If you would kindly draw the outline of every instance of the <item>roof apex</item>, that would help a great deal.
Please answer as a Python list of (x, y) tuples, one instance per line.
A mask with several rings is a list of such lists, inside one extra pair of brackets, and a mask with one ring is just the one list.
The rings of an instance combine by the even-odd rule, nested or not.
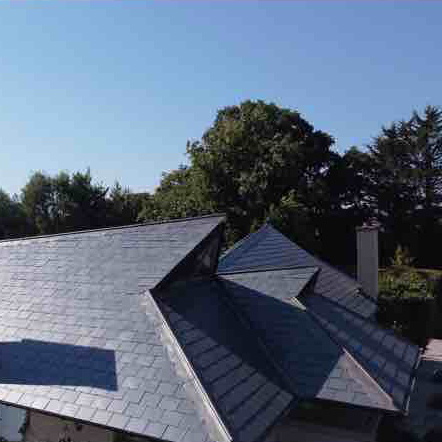
[(131, 224), (119, 226), (104, 227), (92, 229), (76, 230), (73, 231), (50, 234), (37, 235), (13, 238), (0, 239), (0, 244), (5, 243), (37, 239), (41, 239), (66, 236), (71, 235), (85, 234), (89, 233), (121, 230), (154, 225), (170, 224), (182, 222), (196, 221), (198, 220), (210, 218), (220, 218), (220, 222), (226, 220), (226, 215), (222, 213), (213, 213), (215, 214), (204, 215), (196, 217), (178, 218), (167, 220), (162, 220)]

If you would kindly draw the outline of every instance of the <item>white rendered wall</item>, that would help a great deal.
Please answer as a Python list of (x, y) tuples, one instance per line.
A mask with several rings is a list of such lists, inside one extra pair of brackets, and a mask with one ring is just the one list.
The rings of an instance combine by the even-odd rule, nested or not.
[(25, 420), (26, 416), (26, 411), (22, 409), (8, 406), (0, 404), (0, 436), (11, 442), (17, 442), (22, 440), (22, 435), (18, 431), (22, 426)]

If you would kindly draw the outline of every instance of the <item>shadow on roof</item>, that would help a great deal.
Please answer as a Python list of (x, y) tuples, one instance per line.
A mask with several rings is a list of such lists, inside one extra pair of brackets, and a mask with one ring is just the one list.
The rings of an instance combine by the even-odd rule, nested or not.
[(240, 306), (251, 326), (262, 339), (273, 358), (284, 374), (288, 377), (295, 392), (300, 396), (306, 398), (318, 397), (323, 389), (344, 353), (341, 348), (334, 344), (323, 330), (313, 320), (301, 304), (296, 303), (289, 299), (279, 299), (266, 293), (267, 290), (261, 290), (253, 289), (242, 284), (221, 278), (235, 303)]
[(394, 400), (399, 408), (405, 410), (407, 405), (407, 399), (411, 389), (412, 376), (420, 355), (419, 348), (413, 344), (395, 336), (391, 330), (385, 329), (373, 322), (360, 317), (351, 311), (332, 301), (319, 296), (312, 297), (306, 297), (305, 302), (309, 309), (313, 312), (324, 328), (328, 330), (341, 345), (346, 347), (356, 359), (365, 369)]
[(16, 342), (7, 342), (0, 343), (0, 384), (48, 386), (85, 386), (113, 391), (117, 390), (115, 351), (92, 347), (63, 344), (24, 339)]
[(160, 304), (162, 310), (179, 343), (196, 371), (198, 376), (235, 439), (239, 442), (253, 442), (285, 411), (292, 401), (293, 397), (280, 378), (265, 354), (255, 340), (248, 327), (240, 321), (225, 298), (223, 287), (214, 281), (190, 282), (178, 289), (170, 290)]
[[(381, 390), (379, 386), (353, 359), (339, 340), (332, 338), (329, 330), (309, 312), (310, 306), (304, 300), (319, 297), (314, 294), (300, 294), (301, 300), (296, 295), (299, 291), (289, 292), (284, 286), (282, 276), (280, 283), (275, 286), (275, 282), (269, 277), (268, 272), (243, 274), (220, 275), (219, 280), (223, 283), (231, 298), (244, 313), (251, 325), (264, 342), (276, 363), (289, 379), (292, 389), (299, 396), (306, 399), (314, 399), (331, 400), (352, 405), (388, 410), (397, 411), (390, 397)], [(345, 333), (347, 329), (345, 322), (337, 325), (336, 334)], [(275, 270), (274, 275), (281, 275)]]

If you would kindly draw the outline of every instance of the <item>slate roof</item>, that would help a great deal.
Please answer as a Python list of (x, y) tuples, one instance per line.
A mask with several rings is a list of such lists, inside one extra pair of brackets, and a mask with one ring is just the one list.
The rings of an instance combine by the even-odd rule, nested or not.
[[(281, 368), (281, 372), (286, 373), (293, 392), (303, 399), (313, 399), (332, 400), (344, 403), (392, 411), (397, 410), (391, 399), (352, 357), (343, 346), (334, 341), (327, 332), (310, 313), (299, 298), (304, 288), (318, 269), (295, 269), (289, 270), (279, 270), (245, 273), (224, 274), (220, 277), (234, 302), (245, 314), (259, 336), (261, 336), (273, 358)], [(298, 278), (297, 291), (288, 291), (285, 286), (288, 281)]]
[(197, 373), (200, 380), (226, 425), (232, 440), (240, 442), (253, 442), (270, 428), (287, 409), (294, 399), (289, 388), (282, 379), (246, 324), (242, 322), (235, 309), (229, 304), (224, 287), (216, 281), (203, 281), (189, 283), (167, 293), (159, 304), (181, 347)]
[(403, 411), (407, 411), (415, 371), (421, 355), (420, 349), (409, 342), (400, 338), (392, 331), (378, 326), (374, 321), (368, 320), (335, 302), (320, 296), (306, 296), (303, 301), (309, 310), (324, 328), (328, 331), (335, 341), (348, 351), (392, 399), (396, 408)]
[(420, 351), (418, 347), (398, 337), (391, 331), (381, 327), (372, 319), (376, 305), (372, 300), (361, 294), (358, 283), (297, 246), (267, 223), (261, 229), (247, 237), (229, 251), (219, 260), (218, 273), (234, 300), (266, 343), (275, 360), (292, 378), (293, 391), (302, 397), (330, 400), (389, 411), (406, 412), (415, 374), (415, 370), (420, 358)]
[(199, 397), (189, 379), (179, 375), (161, 339), (158, 323), (152, 309), (150, 289), (154, 289), (198, 244), (219, 226), (224, 218), (216, 216), (165, 223), (160, 223), (0, 242), (0, 402), (86, 421), (137, 434), (178, 442), (209, 441), (207, 426), (201, 422), (193, 397)]
[(100, 425), (141, 436), (173, 442), (259, 442), (279, 420), (302, 399), (329, 400), (383, 411), (405, 411), (419, 350), (367, 319), (373, 312), (373, 302), (361, 295), (356, 282), (299, 248), (269, 225), (248, 237), (224, 256), (215, 274), (224, 217), (211, 216), (199, 218), (0, 242), (0, 402)]
[(375, 303), (368, 297), (361, 294), (361, 287), (356, 281), (319, 259), (315, 257), (291, 241), (268, 223), (261, 228), (247, 237), (236, 245), (220, 259), (218, 269), (219, 273), (281, 267), (321, 267), (315, 286), (315, 292), (335, 301), (366, 317), (372, 316), (376, 309)]

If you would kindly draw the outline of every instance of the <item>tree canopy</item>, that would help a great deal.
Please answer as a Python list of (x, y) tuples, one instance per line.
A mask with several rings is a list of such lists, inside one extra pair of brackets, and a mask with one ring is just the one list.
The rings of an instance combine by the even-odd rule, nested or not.
[(389, 263), (399, 245), (408, 249), (418, 265), (439, 267), (437, 240), (442, 234), (442, 109), (428, 105), (422, 113), (413, 112), (409, 119), (397, 121), (381, 128), (379, 134), (368, 145), (361, 148), (354, 146), (342, 153), (333, 150), (334, 140), (331, 135), (316, 128), (297, 111), (259, 100), (245, 102), (219, 110), (213, 123), (202, 135), (201, 139), (187, 142), (188, 164), (163, 174), (159, 186), (151, 193), (134, 193), (117, 182), (111, 187), (94, 181), (89, 170), (72, 174), (61, 172), (53, 176), (40, 171), (33, 173), (19, 195), (12, 197), (0, 190), (0, 238), (50, 233), (129, 224), (134, 222), (197, 216), (217, 212), (227, 213), (227, 239), (230, 244), (259, 227), (264, 222), (269, 220), (299, 244), (335, 263), (352, 263), (355, 259), (355, 227), (374, 217), (378, 218), (383, 228), (381, 239), (381, 261)]

